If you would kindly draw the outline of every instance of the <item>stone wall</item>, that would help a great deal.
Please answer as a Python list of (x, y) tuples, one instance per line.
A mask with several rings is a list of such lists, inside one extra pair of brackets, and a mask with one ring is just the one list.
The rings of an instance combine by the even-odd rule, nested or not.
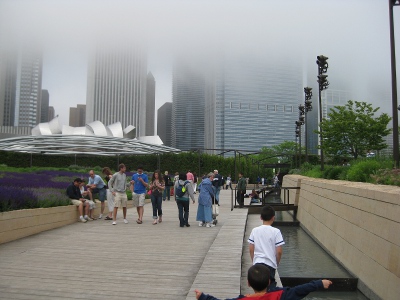
[[(47, 208), (26, 209), (0, 213), (0, 244), (12, 241), (48, 230), (57, 228), (77, 222), (79, 219), (78, 207), (71, 205), (69, 206), (63, 206)], [(100, 214), (100, 201), (96, 203), (96, 207), (94, 213), (95, 217)], [(105, 206), (105, 214), (108, 214), (108, 206), (106, 201)]]
[(282, 187), (288, 187), (301, 186), (300, 191), (290, 190), (290, 201), (299, 205), (297, 217), (304, 229), (313, 236), (318, 243), (323, 247), (355, 276), (359, 279), (358, 288), (371, 299), (400, 299), (400, 187), (386, 186), (352, 182), (318, 179), (295, 175), (285, 175)]

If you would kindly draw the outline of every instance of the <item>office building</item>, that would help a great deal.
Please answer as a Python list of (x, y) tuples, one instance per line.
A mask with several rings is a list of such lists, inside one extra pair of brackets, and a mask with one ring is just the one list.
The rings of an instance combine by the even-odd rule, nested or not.
[(171, 138), (172, 147), (187, 151), (193, 149), (204, 148), (204, 133), (205, 111), (205, 77), (201, 66), (189, 60), (183, 59), (175, 62), (173, 71), (172, 94), (173, 101), (172, 104), (172, 140)]
[(95, 53), (89, 63), (88, 72), (86, 111), (86, 123), (90, 123), (94, 121), (100, 121), (106, 125), (121, 122), (123, 129), (130, 125), (135, 126), (137, 135), (141, 136), (145, 135), (146, 92), (147, 72), (147, 62), (145, 54), (139, 48), (131, 48), (123, 50), (113, 50), (102, 48)]
[[(299, 117), (298, 106), (303, 100), (302, 73), (301, 68), (295, 64), (281, 63), (275, 61), (253, 61), (249, 59), (228, 61), (219, 69), (215, 70), (206, 85), (205, 126), (205, 144), (208, 149), (218, 149), (210, 153), (219, 153), (230, 150), (242, 150), (247, 153), (260, 151), (261, 147), (268, 147), (280, 144), (285, 141), (295, 141), (295, 122)], [(224, 156), (233, 156), (234, 152), (225, 152)]]
[(162, 140), (164, 145), (167, 146), (172, 146), (172, 108), (173, 104), (170, 102), (166, 102), (158, 109), (157, 114), (157, 134), (161, 139)]
[(69, 126), (74, 127), (81, 127), (85, 126), (86, 122), (86, 105), (78, 104), (77, 107), (70, 107), (69, 120)]
[(55, 115), (55, 110), (53, 106), (49, 106), (48, 113), (48, 118), (50, 122), (52, 119), (54, 119)]
[(150, 71), (147, 76), (146, 89), (146, 104), (145, 133), (146, 136), (153, 136), (155, 133), (155, 81), (154, 77)]
[(2, 53), (0, 61), (0, 124), (6, 126), (23, 126), (34, 127), (40, 122), (41, 106), (42, 63), (42, 59), (39, 52), (31, 51), (16, 51), (10, 54), (8, 53)]
[(43, 89), (41, 95), (41, 110), (40, 121), (41, 123), (45, 122), (49, 122), (50, 120), (48, 114), (49, 116), (49, 94), (48, 90)]

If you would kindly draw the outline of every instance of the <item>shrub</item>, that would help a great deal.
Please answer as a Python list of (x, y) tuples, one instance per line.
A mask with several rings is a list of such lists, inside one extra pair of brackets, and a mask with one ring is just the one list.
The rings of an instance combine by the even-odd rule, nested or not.
[(338, 180), (340, 176), (340, 175), (345, 167), (335, 166), (332, 166), (325, 168), (324, 174), (324, 178), (329, 179)]
[(350, 167), (347, 173), (347, 178), (349, 181), (364, 182), (372, 182), (371, 174), (375, 174), (377, 170), (378, 170), (382, 168), (382, 164), (376, 160), (364, 160), (358, 162), (351, 166)]
[(323, 173), (320, 169), (320, 166), (314, 166), (312, 169), (308, 170), (305, 173), (304, 171), (304, 175), (309, 177), (316, 178), (323, 178)]

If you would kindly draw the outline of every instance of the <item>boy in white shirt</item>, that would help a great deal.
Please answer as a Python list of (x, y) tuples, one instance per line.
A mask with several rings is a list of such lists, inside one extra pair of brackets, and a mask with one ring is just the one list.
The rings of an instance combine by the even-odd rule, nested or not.
[(253, 229), (248, 240), (249, 244), (249, 250), (253, 265), (260, 263), (264, 264), (270, 269), (270, 285), (268, 289), (272, 289), (276, 287), (275, 272), (281, 259), (282, 253), (282, 247), (285, 243), (280, 230), (271, 226), (275, 219), (275, 211), (271, 206), (267, 205), (262, 208), (261, 217), (263, 224)]

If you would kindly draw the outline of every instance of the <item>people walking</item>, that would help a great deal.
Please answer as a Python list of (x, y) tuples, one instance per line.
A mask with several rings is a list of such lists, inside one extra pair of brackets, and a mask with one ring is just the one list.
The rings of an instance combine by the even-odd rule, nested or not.
[[(185, 173), (181, 173), (178, 180), (175, 184), (174, 187), (176, 197), (176, 201), (178, 209), (178, 215), (180, 223), (180, 227), (190, 227), (190, 224), (188, 223), (189, 215), (190, 197), (194, 205), (195, 201), (193, 187), (187, 179), (187, 175)], [(183, 195), (176, 192), (179, 190), (182, 190)], [(183, 189), (185, 190), (183, 194)]]
[(123, 212), (123, 220), (126, 225), (128, 222), (126, 218), (127, 208), (127, 196), (126, 192), (127, 184), (125, 170), (126, 172), (126, 167), (124, 164), (120, 164), (118, 168), (120, 170), (112, 176), (108, 183), (108, 187), (111, 191), (112, 195), (114, 196), (114, 200), (113, 219), (112, 226), (117, 224), (116, 220), (118, 208), (122, 206)]
[(226, 189), (227, 191), (229, 186), (232, 191), (232, 180), (230, 176), (232, 175), (228, 175), (226, 179)]
[(139, 224), (143, 224), (143, 219), (145, 199), (146, 189), (148, 186), (148, 177), (147, 175), (143, 173), (143, 167), (139, 166), (137, 169), (137, 173), (136, 173), (132, 176), (131, 185), (133, 204), (136, 207), (138, 215), (138, 219), (135, 221)]
[(112, 176), (113, 175), (109, 167), (104, 167), (102, 171), (102, 172), (105, 176), (106, 188), (106, 197), (108, 206), (108, 210), (109, 210), (108, 214), (105, 218), (105, 220), (113, 220), (114, 203), (114, 199), (113, 195), (111, 191), (108, 187), (108, 183)]
[(241, 209), (244, 205), (244, 196), (246, 192), (246, 180), (243, 176), (243, 172), (239, 172), (239, 178), (237, 186), (237, 201), (239, 205), (239, 206)]
[(212, 184), (213, 184), (215, 196), (216, 204), (220, 205), (219, 204), (219, 196), (221, 187), (223, 184), (223, 180), (222, 176), (218, 173), (218, 170), (214, 170), (214, 176)]
[(170, 189), (173, 184), (169, 175), (168, 171), (165, 171), (163, 178), (165, 186), (165, 188), (163, 192), (163, 201), (167, 200), (170, 201)]
[(203, 179), (199, 187), (200, 193), (198, 199), (198, 207), (196, 220), (199, 221), (199, 226), (214, 227), (212, 215), (212, 208), (213, 198), (215, 197), (214, 190), (213, 185), (212, 187), (212, 182), (214, 178), (214, 173), (208, 173), (207, 177)]
[(162, 222), (162, 197), (165, 187), (164, 181), (162, 177), (161, 173), (159, 170), (155, 170), (153, 174), (151, 181), (149, 185), (149, 189), (151, 192), (151, 200), (153, 211), (153, 225), (155, 225)]

